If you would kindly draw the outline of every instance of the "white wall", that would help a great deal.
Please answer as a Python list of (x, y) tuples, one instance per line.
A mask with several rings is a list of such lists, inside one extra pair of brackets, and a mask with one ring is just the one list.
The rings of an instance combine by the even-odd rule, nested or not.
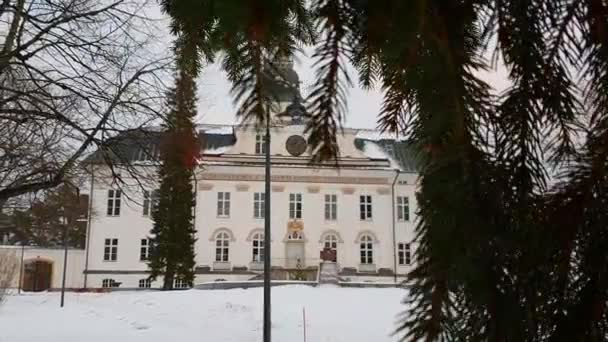
[[(47, 248), (25, 247), (23, 250), (23, 259), (22, 256), (22, 247), (18, 246), (0, 246), (0, 253), (12, 254), (17, 260), (20, 267), (28, 261), (41, 260), (51, 262), (52, 266), (51, 285), (51, 289), (56, 289), (61, 288), (63, 271), (64, 255), (64, 250), (59, 248)], [(66, 288), (82, 288), (84, 281), (84, 250), (76, 249), (68, 249), (66, 281)], [(17, 274), (13, 282), (12, 287), (18, 287), (19, 281), (19, 271), (17, 270)]]

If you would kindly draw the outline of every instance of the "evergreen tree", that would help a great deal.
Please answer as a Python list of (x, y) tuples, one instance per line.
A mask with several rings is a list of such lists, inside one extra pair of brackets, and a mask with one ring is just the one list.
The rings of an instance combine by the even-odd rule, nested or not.
[(169, 92), (168, 101), (170, 111), (165, 124), (160, 150), (161, 163), (159, 170), (160, 187), (158, 197), (158, 202), (153, 212), (154, 225), (151, 231), (152, 239), (149, 265), (152, 279), (163, 276), (163, 289), (168, 290), (173, 289), (174, 279), (180, 279), (192, 287), (194, 278), (195, 255), (194, 251), (195, 237), (195, 228), (193, 222), (193, 209), (195, 202), (195, 192), (193, 188), (193, 170), (196, 165), (199, 152), (199, 146), (193, 122), (196, 112), (196, 89), (194, 81), (185, 68), (179, 68), (174, 89)]
[[(311, 0), (307, 9), (303, 0), (201, 1), (163, 0), (164, 9), (172, 18), (173, 29), (188, 41), (189, 56), (213, 58), (217, 51), (223, 52), (223, 65), (241, 103), (240, 114), (263, 121), (265, 104), (261, 67), (279, 51), (292, 53), (297, 46), (319, 36), (315, 52), (318, 79), (307, 100), (311, 117), (307, 128), (315, 162), (338, 157), (336, 135), (345, 114), (346, 60), (357, 68), (360, 83), (365, 87), (380, 86), (385, 94), (378, 121), (381, 129), (405, 135), (420, 152), (420, 183), (417, 229), (417, 267), (409, 275), (408, 309), (399, 328), (405, 341), (605, 341), (608, 334), (608, 115), (608, 2), (600, 0)], [(497, 97), (479, 75), (490, 67), (495, 57), (504, 62), (512, 86)]]

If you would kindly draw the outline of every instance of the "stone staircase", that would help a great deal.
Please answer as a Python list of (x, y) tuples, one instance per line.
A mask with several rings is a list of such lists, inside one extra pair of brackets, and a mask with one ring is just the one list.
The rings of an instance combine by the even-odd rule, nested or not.
[(336, 262), (324, 261), (320, 264), (318, 280), (319, 285), (338, 285), (340, 280), (338, 274), (338, 266)]

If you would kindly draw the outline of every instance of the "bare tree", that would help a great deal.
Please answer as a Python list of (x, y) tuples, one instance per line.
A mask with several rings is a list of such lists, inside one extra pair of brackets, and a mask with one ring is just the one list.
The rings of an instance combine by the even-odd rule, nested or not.
[[(157, 22), (146, 15), (156, 3), (138, 0), (0, 0), (0, 34), (4, 39), (0, 44), (0, 207), (9, 199), (29, 193), (56, 187), (75, 172), (76, 167), (87, 153), (102, 145), (104, 140), (119, 133), (149, 125), (154, 121), (162, 118), (167, 76), (171, 71), (172, 63), (167, 46), (154, 46), (160, 38), (151, 34), (160, 31)], [(103, 157), (108, 163), (113, 159)]]
[(8, 289), (11, 288), (16, 276), (17, 276), (19, 264), (18, 259), (13, 251), (9, 250), (8, 251), (0, 251), (0, 306), (5, 299), (6, 295)]

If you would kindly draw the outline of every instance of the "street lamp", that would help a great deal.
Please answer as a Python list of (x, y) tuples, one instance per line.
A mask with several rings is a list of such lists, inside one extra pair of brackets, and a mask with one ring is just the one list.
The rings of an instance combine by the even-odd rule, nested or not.
[[(68, 226), (69, 222), (67, 217), (65, 214), (65, 210), (63, 206), (60, 209), (61, 216), (60, 217), (60, 221), (64, 228), (63, 237), (64, 252), (63, 265), (62, 283), (61, 292), (60, 307), (63, 308), (64, 306), (65, 292), (65, 288), (67, 269), (68, 245)], [(79, 207), (80, 201), (80, 189), (73, 184), (69, 182), (64, 183), (69, 186), (74, 188), (76, 193), (76, 199)], [(80, 217), (80, 209), (78, 213), (79, 217), (76, 221), (81, 221), (83, 217)]]
[(63, 207), (62, 205), (61, 212), (60, 221), (64, 228), (63, 237), (64, 251), (63, 266), (62, 283), (61, 294), (60, 307), (62, 308), (64, 307), (65, 289), (66, 278), (67, 268), (68, 246), (68, 221)]
[(265, 153), (265, 187), (264, 230), (264, 282), (263, 291), (264, 295), (263, 304), (263, 342), (271, 342), (271, 288), (270, 284), (271, 280), (271, 231), (270, 227), (271, 185), (271, 178), (270, 168), (271, 164), (270, 159), (270, 116), (268, 108), (266, 114), (266, 123), (265, 142), (266, 146)]

